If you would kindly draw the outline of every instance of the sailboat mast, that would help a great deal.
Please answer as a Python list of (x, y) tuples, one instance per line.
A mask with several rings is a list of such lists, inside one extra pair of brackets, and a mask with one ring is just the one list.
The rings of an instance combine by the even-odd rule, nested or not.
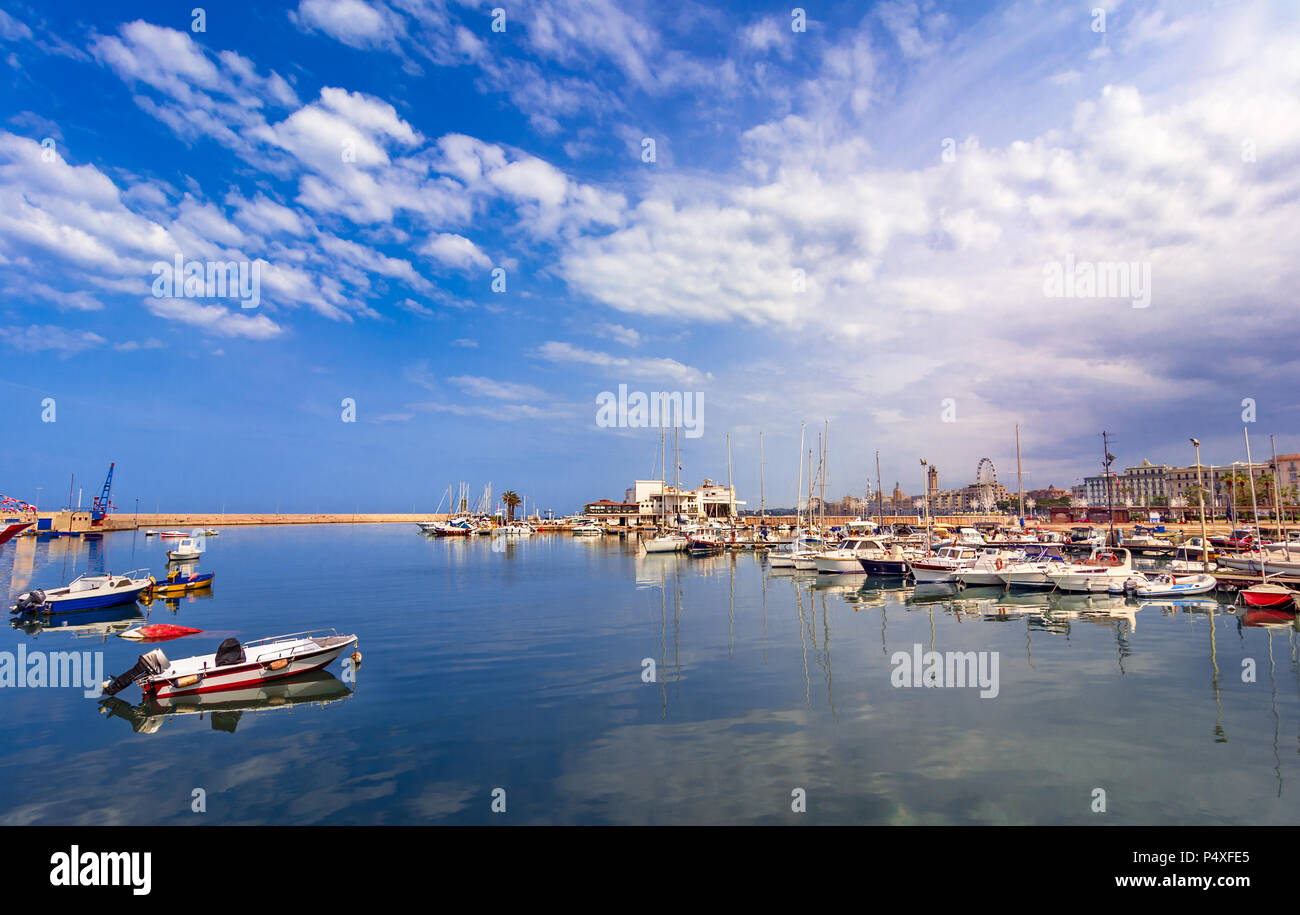
[(1289, 543), (1285, 536), (1283, 528), (1283, 518), (1282, 499), (1279, 484), (1279, 470), (1276, 452), (1275, 436), (1270, 433), (1270, 441), (1272, 452), (1272, 466), (1273, 496), (1274, 510), (1276, 514), (1276, 523), (1279, 540), (1283, 542), (1284, 550), (1287, 560), (1290, 561)]
[(734, 505), (735, 503), (732, 476), (730, 442), (730, 437), (728, 432), (726, 436), (728, 487), (729, 504), (728, 509), (728, 518), (733, 534), (735, 526), (734, 513)]
[(1255, 540), (1260, 543), (1260, 559), (1261, 581), (1267, 581), (1267, 575), (1265, 565), (1265, 558), (1267, 550), (1263, 548), (1259, 525), (1255, 481), (1249, 443), (1248, 428), (1243, 425), (1243, 432), (1245, 440), (1247, 463), (1247, 472), (1250, 483), (1252, 510), (1255, 524)]
[(760, 450), (760, 526), (764, 526), (765, 520), (765, 487), (763, 443), (763, 434), (760, 430), (759, 438)]
[(877, 477), (878, 526), (883, 528), (883, 497), (881, 477), (879, 457), (878, 449), (875, 453)]
[(820, 503), (820, 526), (825, 529), (825, 498), (829, 435), (829, 421), (825, 420), (825, 436), (823, 440)]
[(1016, 424), (1016, 442), (1017, 464), (1017, 475), (1019, 499), (1019, 515), (1023, 522), (1024, 515), (1024, 498), (1022, 474), (1019, 424)]
[(796, 493), (796, 530), (800, 527), (802, 523), (801, 502), (803, 497), (802, 484), (803, 463), (802, 458), (804, 448), (805, 428), (805, 424), (801, 423), (801, 438), (800, 449), (798, 455), (798, 465), (799, 469)]
[(675, 475), (674, 498), (674, 528), (680, 524), (679, 511), (680, 470), (679, 449), (679, 426), (674, 418), (674, 453)]

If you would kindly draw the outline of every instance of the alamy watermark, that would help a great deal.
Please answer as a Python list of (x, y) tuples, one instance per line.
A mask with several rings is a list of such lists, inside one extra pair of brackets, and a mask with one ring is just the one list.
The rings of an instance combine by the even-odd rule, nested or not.
[(0, 688), (81, 688), (86, 698), (96, 698), (101, 695), (101, 685), (105, 680), (103, 652), (63, 652), (27, 651), (26, 644), (20, 643), (15, 651), (0, 651)]
[(185, 261), (182, 254), (177, 253), (172, 263), (157, 261), (152, 268), (153, 277), (152, 293), (155, 298), (237, 298), (241, 300), (241, 307), (247, 309), (260, 306), (260, 280), (263, 261), (259, 259), (251, 261)]
[(1108, 262), (1076, 261), (1072, 254), (1067, 254), (1064, 261), (1050, 261), (1044, 265), (1044, 294), (1051, 298), (1124, 298), (1132, 300), (1132, 308), (1147, 308), (1151, 301), (1151, 262)]
[(891, 685), (897, 688), (923, 687), (928, 688), (980, 688), (980, 698), (995, 698), (999, 693), (999, 653), (995, 651), (951, 651), (945, 652), (925, 651), (920, 643), (915, 643), (911, 652), (897, 651), (891, 657)]
[(704, 392), (654, 392), (628, 391), (626, 384), (619, 384), (617, 394), (606, 390), (597, 395), (596, 425), (601, 428), (623, 428), (682, 427), (686, 438), (702, 437)]

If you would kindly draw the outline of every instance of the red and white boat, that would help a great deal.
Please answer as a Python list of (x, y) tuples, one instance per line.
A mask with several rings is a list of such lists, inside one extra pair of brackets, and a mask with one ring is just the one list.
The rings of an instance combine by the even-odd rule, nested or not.
[(1297, 592), (1279, 584), (1267, 582), (1263, 582), (1243, 589), (1240, 594), (1245, 604), (1253, 608), (1283, 609), (1294, 605)]
[[(112, 696), (134, 682), (140, 685), (145, 698), (164, 705), (186, 697), (221, 691), (243, 689), (324, 668), (342, 653), (357, 644), (356, 635), (339, 635), (335, 629), (322, 629), (277, 636), (241, 644), (233, 638), (225, 640), (215, 653), (170, 662), (159, 648), (142, 655), (132, 669), (104, 684), (104, 695)], [(353, 663), (359, 663), (359, 653), (354, 653)]]

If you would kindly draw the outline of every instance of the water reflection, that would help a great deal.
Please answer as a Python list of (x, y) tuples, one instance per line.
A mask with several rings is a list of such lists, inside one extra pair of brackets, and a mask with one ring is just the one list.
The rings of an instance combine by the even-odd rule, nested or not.
[(293, 711), (308, 707), (323, 708), (351, 697), (355, 692), (327, 670), (320, 670), (246, 689), (181, 697), (166, 707), (147, 700), (136, 707), (117, 697), (100, 699), (99, 708), (101, 715), (128, 721), (135, 733), (154, 734), (171, 719), (197, 716), (199, 721), (210, 715), (212, 730), (234, 733), (244, 714), (282, 710)]

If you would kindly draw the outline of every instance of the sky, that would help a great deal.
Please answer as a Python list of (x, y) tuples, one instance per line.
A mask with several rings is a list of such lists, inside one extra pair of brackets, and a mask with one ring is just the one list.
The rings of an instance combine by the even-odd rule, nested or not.
[[(829, 423), (827, 496), (868, 493), (878, 450), (885, 489), (921, 490), (921, 459), (937, 465), (942, 488), (966, 485), (985, 456), (1014, 490), (1019, 423), (1026, 489), (1071, 485), (1098, 471), (1102, 429), (1112, 433), (1117, 464), (1191, 463), (1193, 434), (1208, 464), (1244, 460), (1243, 425), (1255, 455), (1300, 451), (1296, 342), (1300, 160), (1300, 4), (1216, 2), (1057, 2), (770, 5), (578, 0), (479, 3), (448, 0), (309, 0), (283, 5), (6, 2), (0, 10), (0, 374), (0, 492), (49, 507), (66, 504), (72, 477), (88, 505), (113, 461), (118, 509), (150, 511), (434, 511), (450, 483), (517, 491), (533, 506), (565, 513), (661, 473), (659, 429), (597, 422), (602, 392), (676, 392), (694, 399), (699, 424), (678, 442), (683, 483), (732, 479), (748, 506), (793, 504), (801, 458)], [(175, 261), (243, 264), (258, 296), (158, 287)], [(1121, 264), (1130, 289), (1051, 285), (1052, 271), (1102, 273)]]

